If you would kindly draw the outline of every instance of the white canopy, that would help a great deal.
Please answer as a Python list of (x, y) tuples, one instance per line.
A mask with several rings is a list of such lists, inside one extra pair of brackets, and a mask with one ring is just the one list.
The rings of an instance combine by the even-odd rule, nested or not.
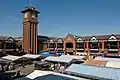
[(68, 63), (72, 61), (74, 59), (71, 57), (64, 56), (56, 57), (51, 56), (44, 59), (48, 61), (59, 62)]
[(68, 55), (74, 59), (79, 60), (84, 60), (82, 59), (86, 56), (77, 56), (79, 55), (76, 56), (72, 55)]
[(107, 67), (120, 68), (120, 59), (118, 58), (106, 58), (100, 57), (96, 57), (95, 60), (100, 60), (107, 61), (106, 65), (104, 66)]
[(2, 57), (2, 59), (5, 59), (13, 61), (20, 59), (22, 57), (16, 56), (9, 55), (7, 56)]
[(105, 66), (106, 67), (111, 67), (116, 68), (120, 68), (120, 62), (110, 61), (108, 61)]
[(30, 54), (26, 54), (21, 57), (30, 58), (31, 58), (35, 59), (41, 56), (39, 55)]
[(100, 57), (96, 57), (95, 60), (100, 60), (107, 61), (111, 61), (120, 62), (120, 59), (118, 58), (108, 58)]

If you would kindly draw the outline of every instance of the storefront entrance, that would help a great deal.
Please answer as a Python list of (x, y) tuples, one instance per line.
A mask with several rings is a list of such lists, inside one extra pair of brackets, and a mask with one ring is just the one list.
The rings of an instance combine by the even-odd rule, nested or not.
[(66, 53), (70, 55), (73, 55), (73, 43), (69, 42), (70, 43), (66, 43)]

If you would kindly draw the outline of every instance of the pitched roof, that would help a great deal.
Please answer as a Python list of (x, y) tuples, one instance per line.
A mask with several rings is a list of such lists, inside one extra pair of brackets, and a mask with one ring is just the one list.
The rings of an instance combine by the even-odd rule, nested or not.
[[(99, 40), (106, 40), (112, 35), (117, 37), (117, 39), (120, 39), (120, 34), (113, 34), (109, 35), (95, 35), (95, 37)], [(79, 38), (80, 37), (84, 40), (89, 40), (94, 36), (78, 36), (74, 35), (74, 38)]]
[(7, 40), (8, 37), (6, 36), (0, 36), (0, 40)]

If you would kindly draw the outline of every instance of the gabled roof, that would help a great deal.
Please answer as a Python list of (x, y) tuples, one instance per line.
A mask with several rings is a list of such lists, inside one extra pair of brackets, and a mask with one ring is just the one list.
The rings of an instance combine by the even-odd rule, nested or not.
[(75, 36), (70, 33), (68, 33), (68, 34), (64, 39), (64, 40), (69, 37), (70, 37), (75, 40)]

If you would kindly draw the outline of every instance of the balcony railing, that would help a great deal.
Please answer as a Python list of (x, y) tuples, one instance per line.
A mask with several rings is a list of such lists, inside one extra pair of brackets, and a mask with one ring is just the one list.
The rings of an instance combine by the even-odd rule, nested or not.
[(63, 50), (63, 48), (56, 48), (59, 50)]
[(89, 49), (92, 51), (98, 51), (100, 49)]
[(16, 51), (18, 49), (2, 49), (0, 50), (9, 51)]
[(108, 49), (108, 51), (118, 51), (118, 49)]
[(84, 50), (84, 48), (77, 48), (77, 50)]

